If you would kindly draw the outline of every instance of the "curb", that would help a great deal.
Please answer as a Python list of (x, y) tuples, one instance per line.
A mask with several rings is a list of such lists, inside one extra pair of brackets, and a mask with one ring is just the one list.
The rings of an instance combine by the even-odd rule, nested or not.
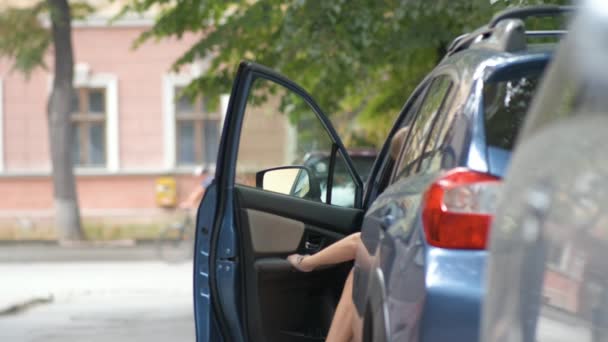
[(158, 254), (156, 245), (152, 243), (129, 245), (123, 241), (122, 243), (102, 244), (89, 244), (53, 245), (36, 243), (20, 244), (0, 244), (0, 263), (54, 262), (104, 261), (149, 261), (160, 260)]

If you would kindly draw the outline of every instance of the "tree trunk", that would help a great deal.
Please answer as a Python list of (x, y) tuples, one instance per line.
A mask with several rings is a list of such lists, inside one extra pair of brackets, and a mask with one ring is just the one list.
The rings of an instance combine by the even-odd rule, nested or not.
[(71, 106), (71, 98), (73, 91), (73, 72), (74, 68), (71, 29), (71, 14), (67, 0), (47, 0), (50, 10), (54, 51), (54, 73), (53, 88), (48, 104), (48, 119), (54, 195), (55, 219), (55, 226), (60, 241), (68, 241), (81, 240), (83, 236), (80, 223), (80, 217), (72, 159), (71, 148), (73, 141), (70, 118)]

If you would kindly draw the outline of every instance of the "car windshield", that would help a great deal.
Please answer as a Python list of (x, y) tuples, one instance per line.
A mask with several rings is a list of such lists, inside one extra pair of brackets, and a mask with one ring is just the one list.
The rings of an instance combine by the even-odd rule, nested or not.
[(502, 71), (493, 76), (489, 81), (484, 84), (483, 98), (486, 140), (488, 146), (498, 147), (507, 150), (512, 150), (514, 143), (522, 124), (532, 99), (544, 67), (544, 63), (537, 65), (523, 69), (515, 70)]

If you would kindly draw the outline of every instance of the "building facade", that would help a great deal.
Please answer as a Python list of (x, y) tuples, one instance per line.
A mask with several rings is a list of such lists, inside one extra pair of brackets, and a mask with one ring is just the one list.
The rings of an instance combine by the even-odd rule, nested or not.
[[(117, 231), (131, 230), (136, 237), (149, 237), (161, 226), (174, 219), (176, 211), (160, 207), (157, 202), (156, 183), (160, 176), (175, 179), (178, 203), (200, 184), (201, 179), (192, 172), (202, 166), (214, 167), (228, 95), (219, 99), (220, 106), (209, 106), (203, 95), (193, 102), (179, 97), (181, 88), (205, 71), (205, 61), (196, 63), (176, 73), (170, 71), (171, 64), (196, 41), (197, 37), (188, 34), (179, 40), (148, 41), (136, 49), (132, 48), (134, 40), (151, 25), (150, 20), (121, 20), (109, 27), (105, 21), (91, 21), (75, 23), (73, 29), (73, 42), (75, 57), (74, 97), (72, 102), (73, 152), (79, 202), (84, 224), (90, 234), (106, 234), (108, 238), (122, 236)], [(12, 70), (11, 60), (0, 60), (0, 210), (0, 239), (54, 239), (53, 202), (46, 108), (54, 71), (38, 69), (28, 77)], [(290, 123), (283, 116), (272, 114), (260, 116), (259, 129), (250, 140), (280, 147), (276, 153), (284, 155)], [(52, 58), (47, 65), (52, 68)]]

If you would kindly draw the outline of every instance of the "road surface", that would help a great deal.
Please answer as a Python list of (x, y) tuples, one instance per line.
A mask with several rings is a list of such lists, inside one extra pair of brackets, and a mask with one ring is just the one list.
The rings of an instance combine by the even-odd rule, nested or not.
[(0, 341), (6, 342), (105, 341), (117, 342), (128, 341), (154, 342), (159, 341), (195, 341), (192, 308), (192, 263), (170, 265), (160, 262), (81, 262), (55, 263), (12, 263), (0, 264), (0, 309), (16, 302), (33, 302), (13, 313), (0, 315)]

